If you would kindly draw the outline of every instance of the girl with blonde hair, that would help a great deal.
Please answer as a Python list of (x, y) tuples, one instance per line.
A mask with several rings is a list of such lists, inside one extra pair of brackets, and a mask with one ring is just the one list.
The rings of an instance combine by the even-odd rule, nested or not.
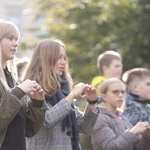
[[(16, 25), (9, 21), (4, 20), (0, 20), (0, 64), (1, 62), (0, 69), (0, 150), (7, 150), (14, 149), (25, 150), (26, 148), (25, 140), (25, 136), (30, 137), (37, 133), (43, 121), (45, 111), (43, 106), (44, 102), (44, 92), (40, 85), (36, 81), (30, 80), (25, 80), (22, 84), (17, 85), (17, 71), (15, 63), (15, 54), (17, 50), (19, 37), (20, 37), (20, 33)], [(25, 96), (27, 94), (31, 98)]]
[(150, 126), (148, 122), (139, 122), (133, 127), (129, 120), (121, 114), (118, 110), (119, 107), (121, 107), (125, 99), (126, 93), (126, 87), (124, 83), (119, 79), (115, 78), (111, 78), (104, 81), (101, 85), (100, 92), (105, 104), (105, 106), (99, 106), (99, 111), (101, 112), (94, 126), (92, 135), (91, 140), (92, 138), (92, 144), (93, 150), (145, 150), (149, 150), (150, 144)]

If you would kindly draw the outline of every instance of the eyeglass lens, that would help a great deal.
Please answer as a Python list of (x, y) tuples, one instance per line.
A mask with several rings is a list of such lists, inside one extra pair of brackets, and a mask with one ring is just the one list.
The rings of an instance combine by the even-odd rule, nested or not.
[(118, 95), (121, 93), (123, 95), (127, 94), (126, 93), (126, 91), (122, 90), (112, 90), (113, 94)]

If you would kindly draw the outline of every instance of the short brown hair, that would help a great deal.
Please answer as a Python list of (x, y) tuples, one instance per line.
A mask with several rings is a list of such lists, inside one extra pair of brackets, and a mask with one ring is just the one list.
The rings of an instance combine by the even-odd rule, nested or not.
[(142, 81), (142, 79), (144, 79), (148, 77), (150, 77), (150, 70), (146, 68), (135, 68), (131, 69), (125, 72), (122, 77), (122, 80), (126, 83), (128, 91), (131, 91), (131, 87), (130, 84), (134, 82), (136, 82), (137, 83)]
[(116, 59), (121, 60), (122, 62), (122, 58), (121, 55), (117, 52), (111, 50), (107, 50), (109, 51), (106, 51), (99, 55), (97, 59), (97, 67), (100, 73), (103, 74), (103, 68), (102, 70), (103, 66), (105, 66), (109, 67), (113, 60)]

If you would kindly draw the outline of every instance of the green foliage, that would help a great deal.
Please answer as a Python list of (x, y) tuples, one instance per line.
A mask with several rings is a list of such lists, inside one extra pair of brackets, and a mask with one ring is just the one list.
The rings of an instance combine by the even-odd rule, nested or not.
[(20, 49), (22, 51), (29, 50), (30, 49), (31, 50), (35, 48), (37, 44), (37, 41), (35, 40), (30, 41), (32, 40), (25, 40), (21, 42)]
[(42, 11), (42, 15), (46, 16), (46, 25), (51, 37), (59, 38), (64, 42), (66, 46), (70, 64), (70, 70), (73, 78), (76, 83), (80, 81), (90, 83), (93, 76), (97, 75), (98, 73), (96, 66), (96, 61), (99, 54), (104, 51), (110, 49), (114, 50), (119, 52), (123, 57), (124, 70), (126, 70), (135, 67), (149, 67), (150, 61), (149, 57), (150, 55), (150, 26), (149, 22), (150, 10), (149, 0), (107, 0), (103, 1), (95, 0), (68, 0), (64, 1), (58, 0), (53, 1), (51, 0), (38, 0), (37, 5), (40, 12)]
[(149, 60), (150, 52), (150, 45), (149, 47), (150, 36), (149, 32), (150, 26), (148, 19), (149, 19), (150, 11), (150, 6), (146, 0), (142, 2), (142, 1), (135, 0), (125, 1), (123, 0), (119, 3), (111, 5), (113, 6), (110, 14), (113, 14), (115, 17), (110, 16), (109, 20), (112, 25), (113, 32), (117, 35), (111, 42), (116, 43), (117, 45), (116, 49), (121, 49), (122, 51), (123, 60), (124, 68), (125, 70), (136, 67), (140, 67), (140, 66), (149, 68), (150, 58)]

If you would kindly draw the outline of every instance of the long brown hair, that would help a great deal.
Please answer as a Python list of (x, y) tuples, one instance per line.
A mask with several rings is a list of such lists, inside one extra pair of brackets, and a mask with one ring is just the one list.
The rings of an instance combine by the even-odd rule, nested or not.
[[(56, 76), (55, 66), (59, 57), (60, 46), (61, 48), (62, 46), (65, 50), (66, 49), (64, 44), (60, 40), (56, 39), (47, 39), (40, 41), (35, 50), (32, 57), (28, 68), (25, 77), (25, 79), (30, 79), (35, 80), (41, 85), (44, 90), (46, 94), (46, 95), (51, 96), (55, 93), (57, 92), (57, 90), (61, 88), (60, 85), (60, 84), (57, 74)], [(64, 75), (68, 81), (70, 89), (72, 88), (72, 80), (68, 70), (68, 65), (67, 56), (66, 59), (66, 64), (65, 68)]]

